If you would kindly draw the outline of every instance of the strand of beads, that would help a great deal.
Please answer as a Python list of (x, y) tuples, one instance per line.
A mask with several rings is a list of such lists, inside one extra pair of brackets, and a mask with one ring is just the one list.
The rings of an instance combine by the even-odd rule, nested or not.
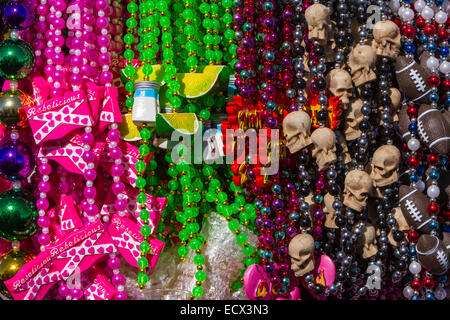
[(63, 12), (66, 8), (66, 1), (55, 1), (49, 1), (50, 6), (50, 13), (48, 17), (49, 24), (49, 29), (46, 33), (47, 43), (47, 48), (46, 52), (47, 62), (46, 73), (48, 82), (53, 85), (50, 93), (52, 97), (57, 97), (62, 96), (61, 81), (63, 80), (64, 74), (62, 71), (62, 65), (64, 62), (64, 53), (62, 52), (62, 48), (65, 42), (65, 38), (62, 32), (66, 24), (66, 23), (62, 17)]
[(239, 61), (234, 64), (235, 72), (235, 84), (237, 89), (237, 93), (243, 98), (243, 105), (250, 105), (256, 94), (256, 88), (255, 90), (256, 80), (255, 64), (256, 60), (256, 40), (254, 35), (255, 31), (255, 4), (253, 0), (246, 0), (236, 8), (236, 12), (234, 16), (234, 27), (238, 44), (237, 53)]
[(223, 32), (222, 43), (222, 47), (224, 51), (223, 55), (226, 63), (229, 64), (232, 69), (234, 69), (234, 66), (237, 61), (236, 58), (237, 56), (236, 51), (238, 46), (235, 42), (235, 32), (233, 29), (233, 19), (232, 12), (234, 5), (235, 7), (234, 1), (228, 0), (222, 0), (221, 2), (223, 11), (221, 15), (221, 20), (224, 31)]
[(43, 58), (45, 55), (43, 51), (46, 47), (45, 37), (45, 33), (48, 27), (47, 18), (49, 11), (48, 0), (40, 0), (40, 4), (36, 7), (36, 13), (38, 16), (38, 20), (33, 25), (33, 30), (36, 34), (35, 40), (33, 42), (33, 48), (35, 49), (36, 63), (36, 70), (41, 71), (45, 64), (45, 60)]
[[(242, 233), (238, 230), (240, 224), (248, 228), (251, 227), (251, 222), (256, 218), (255, 211), (252, 205), (246, 203), (245, 197), (241, 194), (243, 190), (234, 186), (234, 183), (231, 184), (228, 193), (224, 190), (223, 190), (219, 179), (215, 178), (219, 175), (218, 171), (213, 166), (205, 165), (202, 171), (203, 175), (206, 179), (205, 198), (208, 203), (216, 203), (216, 211), (221, 214), (228, 222), (229, 230), (235, 234), (237, 242), (243, 247), (243, 251), (246, 256), (244, 270), (242, 270), (240, 279), (236, 280), (232, 282), (230, 288), (235, 291), (242, 287), (242, 276), (246, 268), (255, 263), (255, 248), (248, 244), (246, 235)], [(234, 192), (234, 202), (229, 201), (230, 194)], [(233, 218), (233, 215), (239, 213), (239, 218)], [(232, 176), (230, 169), (229, 171), (228, 175)]]
[[(97, 0), (96, 5), (98, 12), (98, 17), (96, 23), (97, 28), (101, 30), (96, 42), (100, 48), (100, 52), (98, 60), (101, 69), (100, 80), (100, 84), (111, 88), (113, 77), (110, 70), (111, 58), (108, 49), (111, 49), (111, 40), (108, 34), (111, 28), (109, 18), (112, 9), (107, 0)], [(122, 152), (118, 145), (120, 139), (120, 135), (117, 124), (114, 123), (109, 126), (108, 136), (109, 142), (108, 144), (109, 154), (114, 162), (111, 171), (113, 178), (112, 190), (116, 196), (115, 207), (121, 217), (125, 216), (125, 210), (127, 206), (127, 201), (123, 194), (125, 187), (124, 183), (120, 181), (120, 177), (124, 174), (124, 168), (122, 164)], [(124, 285), (125, 281), (119, 270), (120, 264), (120, 260), (117, 253), (111, 253), (108, 261), (108, 265), (111, 269), (113, 274), (111, 280), (112, 284), (116, 287), (118, 292), (115, 296), (115, 300), (126, 300), (127, 298)], [(104, 215), (102, 220), (107, 223), (110, 216)]]
[[(50, 92), (52, 97), (62, 96), (61, 83), (63, 79), (62, 66), (64, 62), (64, 55), (62, 51), (62, 46), (66, 42), (61, 30), (65, 27), (65, 22), (62, 18), (62, 11), (66, 9), (66, 5), (65, 1), (50, 1), (50, 13), (48, 17), (49, 27), (45, 34), (47, 42), (47, 47), (43, 53), (47, 58), (47, 63), (44, 69), (48, 82), (53, 84), (53, 90)], [(42, 176), (38, 186), (40, 193), (36, 205), (38, 209), (38, 213), (41, 218), (42, 229), (43, 233), (39, 236), (40, 250), (44, 251), (46, 247), (50, 244), (51, 239), (48, 233), (49, 220), (46, 216), (46, 212), (49, 207), (49, 202), (47, 198), (47, 194), (50, 190), (51, 186), (49, 181), (52, 168), (47, 158), (43, 157), (40, 160), (39, 172)], [(48, 11), (46, 4), (41, 2), (41, 6), (39, 9), (41, 16)], [(40, 27), (42, 31), (46, 30), (40, 18)], [(40, 43), (37, 43), (39, 49), (42, 47)]]
[(111, 8), (112, 8), (112, 12), (110, 18), (111, 30), (113, 37), (111, 40), (111, 44), (110, 48), (114, 49), (110, 54), (112, 58), (118, 58), (122, 54), (124, 45), (123, 37), (123, 33), (125, 28), (125, 24), (123, 18), (124, 14), (124, 10), (125, 10), (123, 1), (117, 0), (113, 0)]
[(82, 52), (81, 50), (84, 46), (83, 31), (82, 33), (83, 27), (81, 23), (81, 15), (82, 9), (81, 5), (82, 3), (78, 1), (74, 1), (69, 4), (67, 11), (72, 14), (68, 17), (66, 25), (67, 25), (69, 37), (67, 40), (67, 45), (69, 48), (69, 55), (71, 70), (70, 82), (72, 85), (72, 91), (79, 91), (82, 82), (82, 78), (80, 74), (80, 68), (83, 64), (83, 60), (81, 56)]
[(293, 23), (295, 23), (295, 29), (293, 33), (294, 40), (292, 52), (294, 57), (293, 61), (295, 74), (296, 79), (293, 82), (293, 89), (295, 90), (293, 95), (291, 104), (293, 110), (303, 110), (306, 100), (304, 89), (306, 88), (306, 81), (303, 79), (304, 75), (304, 57), (305, 50), (302, 44), (304, 38), (305, 32), (303, 29), (304, 18), (304, 14), (303, 5), (300, 3), (296, 3), (296, 5), (293, 17)]
[(346, 0), (339, 0), (337, 5), (337, 9), (335, 12), (336, 18), (335, 18), (337, 30), (336, 41), (337, 50), (335, 58), (336, 59), (335, 68), (338, 69), (342, 67), (346, 62), (344, 60), (347, 55), (347, 49), (351, 46), (353, 41), (353, 37), (351, 31), (351, 17), (349, 7)]
[(125, 104), (130, 113), (133, 106), (134, 100), (133, 96), (135, 89), (133, 78), (136, 72), (135, 68), (133, 64), (133, 60), (135, 57), (135, 52), (132, 47), (136, 40), (134, 33), (138, 25), (138, 6), (135, 0), (129, 0), (127, 6), (127, 12), (129, 16), (126, 21), (126, 33), (124, 36), (125, 49), (124, 53), (124, 57), (126, 61), (126, 64), (124, 68), (124, 72), (126, 77), (125, 88), (127, 92), (127, 96)]
[[(187, 1), (184, 1), (184, 9), (182, 14), (186, 24), (183, 30), (187, 40), (186, 44), (187, 56), (186, 61), (186, 65), (190, 73), (196, 72), (199, 62), (197, 55), (197, 51), (193, 50), (192, 42), (198, 41), (196, 36), (197, 32), (194, 20), (196, 13), (196, 0), (191, 0)], [(198, 48), (198, 44), (196, 42), (194, 46)]]
[[(147, 182), (144, 176), (147, 166), (144, 160), (145, 154), (148, 155), (150, 151), (149, 144), (153, 141), (154, 129), (149, 129), (145, 121), (140, 128), (140, 135), (142, 139), (139, 149), (139, 160), (135, 165), (137, 176), (136, 185), (139, 190), (136, 200), (141, 206), (141, 211), (139, 214), (142, 220), (143, 224), (141, 228), (141, 233), (144, 239), (140, 245), (141, 257), (137, 263), (140, 269), (137, 279), (140, 289), (144, 289), (148, 279), (148, 275), (146, 271), (149, 265), (147, 254), (152, 251), (149, 242), (149, 238), (153, 230), (149, 225), (149, 212), (146, 207), (147, 197), (145, 190)], [(149, 1), (145, 1), (141, 3), (140, 9), (139, 34), (141, 41), (138, 46), (140, 53), (139, 59), (143, 62), (142, 71), (144, 75), (144, 81), (149, 81), (149, 78), (153, 71), (152, 65), (159, 50), (158, 37), (160, 30), (157, 25), (156, 14), (156, 3)], [(131, 43), (131, 37), (127, 40)]]
[(163, 46), (162, 52), (163, 56), (163, 62), (165, 70), (164, 79), (167, 84), (168, 88), (166, 95), (172, 107), (172, 111), (174, 112), (180, 108), (182, 102), (179, 93), (180, 85), (178, 82), (176, 77), (177, 69), (174, 62), (174, 51), (172, 43), (173, 43), (173, 31), (171, 25), (173, 20), (171, 11), (170, 10), (171, 1), (160, 1), (158, 8), (161, 14), (160, 22), (162, 34), (161, 39)]

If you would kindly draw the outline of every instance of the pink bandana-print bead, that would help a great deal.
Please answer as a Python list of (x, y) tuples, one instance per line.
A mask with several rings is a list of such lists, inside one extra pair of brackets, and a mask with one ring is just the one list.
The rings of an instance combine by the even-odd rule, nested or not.
[[(121, 217), (116, 214), (112, 218), (108, 230), (115, 245), (122, 256), (129, 264), (137, 268), (138, 268), (137, 261), (140, 257), (140, 244), (144, 239), (140, 231), (140, 225), (125, 217)], [(147, 257), (149, 261), (150, 272), (152, 272), (166, 243), (150, 236), (149, 242), (151, 250)]]
[(36, 144), (40, 144), (45, 141), (60, 139), (72, 131), (83, 127), (92, 126), (93, 120), (89, 104), (86, 96), (81, 92), (68, 92), (64, 97), (56, 98), (49, 100), (38, 106), (24, 107)]
[(19, 272), (12, 278), (4, 282), (7, 288), (15, 300), (38, 300), (43, 299), (50, 288), (59, 281), (65, 281), (78, 269), (80, 273), (88, 269), (99, 259), (117, 251), (109, 235), (101, 222), (97, 221), (77, 231), (71, 233), (57, 243), (48, 247), (34, 259), (23, 266)]

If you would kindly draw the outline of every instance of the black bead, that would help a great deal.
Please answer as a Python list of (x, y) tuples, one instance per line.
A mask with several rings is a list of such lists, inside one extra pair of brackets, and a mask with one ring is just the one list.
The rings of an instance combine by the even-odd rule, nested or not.
[(345, 246), (344, 251), (346, 254), (350, 254), (353, 253), (354, 248), (352, 247), (354, 246), (352, 246), (348, 244), (348, 245)]
[(300, 164), (302, 164), (303, 165), (307, 163), (308, 161), (308, 156), (303, 153), (304, 154), (300, 154), (298, 158), (299, 165)]
[(316, 84), (317, 86), (320, 90), (324, 90), (326, 88), (327, 84), (326, 80), (322, 77), (318, 77), (316, 81)]
[(365, 120), (363, 120), (359, 125), (359, 129), (364, 132), (369, 130), (370, 129), (370, 125), (369, 121)]
[(362, 90), (361, 91), (361, 98), (366, 99), (366, 100), (372, 97), (373, 93), (372, 90), (368, 89), (364, 89)]
[(314, 52), (316, 55), (317, 56), (321, 56), (323, 55), (325, 51), (324, 52), (324, 47), (320, 45), (319, 45), (315, 47), (314, 48)]
[(345, 226), (347, 222), (345, 218), (341, 216), (337, 216), (335, 220), (335, 224), (339, 227), (341, 227)]
[(367, 17), (366, 14), (358, 14), (357, 17), (359, 23), (363, 23), (367, 21)]
[(394, 240), (398, 242), (403, 241), (404, 239), (404, 233), (400, 231), (395, 231), (393, 235)]
[(389, 73), (390, 71), (390, 66), (387, 64), (380, 64), (379, 69), (380, 72), (383, 73)]
[(386, 127), (382, 129), (381, 135), (384, 137), (391, 139), (394, 137), (395, 133), (393, 129), (389, 128), (386, 128)]
[(356, 158), (356, 161), (361, 164), (365, 165), (368, 161), (367, 155), (362, 153), (358, 153), (355, 158)]
[(327, 112), (322, 110), (317, 113), (317, 120), (322, 122), (327, 120), (326, 119), (328, 118), (328, 114)]
[(386, 222), (383, 220), (380, 219), (377, 221), (377, 225), (379, 229), (385, 229), (386, 227)]
[(354, 38), (352, 34), (348, 33), (347, 33), (346, 37), (347, 45), (349, 45), (350, 46), (353, 42)]
[(321, 284), (317, 284), (313, 286), (313, 290), (315, 293), (316, 294), (322, 294), (324, 292), (324, 288)]
[(336, 24), (339, 29), (343, 29), (347, 27), (348, 24), (346, 19), (339, 19)]
[(303, 15), (299, 12), (295, 12), (297, 13), (294, 13), (293, 20), (296, 24), (300, 24), (301, 23), (303, 19)]
[(328, 191), (331, 195), (335, 196), (339, 194), (340, 193), (340, 189), (338, 185), (337, 184), (333, 184), (328, 187)]
[(305, 228), (310, 227), (311, 225), (311, 219), (308, 217), (301, 217), (300, 220), (300, 226), (304, 227)]
[(309, 186), (302, 186), (300, 189), (300, 193), (304, 196), (308, 196), (310, 192), (310, 190)]
[(340, 48), (344, 48), (346, 45), (346, 39), (343, 37), (337, 37), (335, 41), (336, 45)]
[(342, 281), (341, 282), (345, 280), (346, 280), (345, 273), (343, 272), (339, 272), (338, 271), (337, 276), (338, 281)]
[(361, 221), (367, 221), (368, 217), (368, 216), (367, 212), (362, 212), (358, 215), (358, 219)]
[(296, 57), (305, 55), (304, 54), (304, 48), (301, 46), (294, 46), (293, 51), (293, 55)]
[(295, 81), (295, 88), (298, 89), (304, 89), (306, 87), (306, 83), (304, 79), (302, 78), (297, 78)]
[(388, 96), (382, 96), (380, 100), (381, 100), (381, 104), (384, 106), (390, 106), (392, 102), (390, 97)]
[(400, 260), (396, 263), (397, 266), (397, 270), (398, 268), (401, 272), (402, 271), (406, 269), (406, 265), (405, 262), (404, 262)]
[(377, 258), (381, 260), (385, 259), (387, 255), (386, 254), (384, 251), (380, 250), (377, 252)]

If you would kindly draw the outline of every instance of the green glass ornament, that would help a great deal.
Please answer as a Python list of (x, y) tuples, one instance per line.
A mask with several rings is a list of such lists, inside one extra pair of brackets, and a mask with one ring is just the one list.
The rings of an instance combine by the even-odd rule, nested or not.
[(11, 295), (4, 284), (4, 281), (8, 280), (15, 276), (22, 267), (24, 265), (28, 262), (35, 258), (30, 254), (22, 250), (13, 251), (7, 253), (1, 257), (0, 262), (0, 293), (6, 297), (11, 299)]
[(35, 56), (32, 47), (26, 42), (20, 39), (10, 38), (0, 43), (0, 76), (8, 80), (20, 80), (26, 78), (33, 71), (35, 64)]
[(38, 215), (36, 209), (35, 200), (29, 192), (17, 189), (11, 189), (0, 194), (0, 236), (11, 241), (19, 241), (27, 239), (36, 232), (37, 228), (36, 224)]

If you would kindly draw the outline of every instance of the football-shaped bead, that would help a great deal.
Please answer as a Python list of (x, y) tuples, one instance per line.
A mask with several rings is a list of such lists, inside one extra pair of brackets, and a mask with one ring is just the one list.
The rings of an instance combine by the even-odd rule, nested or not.
[(428, 103), (428, 95), (431, 90), (431, 88), (428, 82), (428, 78), (431, 76), (431, 72), (427, 69), (418, 64), (414, 59), (408, 58), (404, 56), (399, 56), (396, 61), (396, 77), (400, 88), (408, 98), (415, 102), (420, 103)]
[(450, 127), (444, 115), (437, 109), (425, 104), (420, 107), (417, 120), (419, 136), (424, 144), (435, 153), (446, 156), (450, 150)]
[(412, 226), (417, 230), (422, 233), (428, 233), (432, 230), (429, 227), (430, 218), (431, 218), (428, 212), (428, 207), (429, 201), (426, 195), (414, 188), (410, 186), (405, 185), (401, 185), (399, 189), (399, 201), (402, 212), (408, 224)]
[(450, 233), (446, 232), (444, 232), (442, 233), (443, 237), (442, 242), (446, 248), (448, 253), (450, 254)]
[(418, 259), (421, 265), (435, 275), (441, 275), (446, 273), (449, 268), (449, 261), (448, 252), (443, 242), (439, 240), (436, 236), (426, 234), (420, 235), (420, 237), (416, 245), (416, 250)]

